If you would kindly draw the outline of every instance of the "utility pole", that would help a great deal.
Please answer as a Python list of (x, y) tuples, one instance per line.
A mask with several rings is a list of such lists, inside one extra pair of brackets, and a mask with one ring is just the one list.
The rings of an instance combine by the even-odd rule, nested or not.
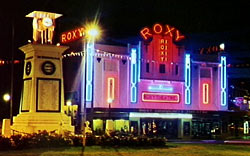
[(10, 91), (11, 89), (10, 95), (11, 99), (10, 97), (10, 123), (12, 126), (13, 118), (12, 120), (13, 114), (13, 88), (14, 84), (13, 86), (14, 80), (14, 37), (15, 33), (14, 20), (14, 14), (12, 17), (12, 40), (11, 55), (11, 84), (10, 88), (11, 86)]

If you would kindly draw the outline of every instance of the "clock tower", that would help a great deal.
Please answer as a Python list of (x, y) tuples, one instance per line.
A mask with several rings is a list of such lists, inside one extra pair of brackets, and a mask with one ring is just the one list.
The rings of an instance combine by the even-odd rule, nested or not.
[[(20, 112), (17, 116), (13, 118), (13, 124), (11, 127), (11, 129), (17, 132), (24, 133), (35, 133), (39, 131), (45, 130), (49, 132), (54, 131), (60, 134), (62, 134), (67, 131), (68, 132), (74, 132), (74, 128), (71, 124), (71, 119), (65, 114), (63, 109), (64, 105), (64, 90), (63, 81), (62, 58), (62, 53), (69, 47), (62, 46), (58, 46), (52, 45), (52, 38), (50, 38), (47, 30), (43, 29), (46, 33), (42, 32), (38, 38), (37, 35), (38, 33), (33, 20), (33, 29), (36, 29), (33, 33), (37, 33), (37, 34), (33, 36), (34, 41), (32, 44), (28, 44), (19, 48), (25, 53), (25, 59), (23, 81), (23, 88), (20, 107)], [(46, 27), (52, 26), (54, 22), (53, 22), (57, 14), (51, 13), (34, 11), (33, 14), (31, 12), (28, 17), (32, 16), (37, 20), (41, 20)]]

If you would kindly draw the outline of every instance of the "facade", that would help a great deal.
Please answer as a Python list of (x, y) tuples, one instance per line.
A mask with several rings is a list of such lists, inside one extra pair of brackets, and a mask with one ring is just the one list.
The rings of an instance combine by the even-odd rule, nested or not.
[[(66, 99), (75, 101), (79, 106), (78, 112), (82, 112), (84, 106), (86, 103), (87, 113), (87, 119), (90, 121), (94, 131), (128, 131), (135, 134), (155, 135), (164, 136), (168, 138), (176, 138), (205, 137), (225, 133), (227, 133), (228, 129), (227, 113), (228, 109), (227, 96), (227, 75), (226, 57), (220, 53), (215, 55), (203, 54), (196, 54), (191, 51), (187, 51), (180, 43), (185, 37), (175, 28), (168, 25), (155, 24), (152, 28), (145, 27), (140, 32), (143, 39), (136, 45), (119, 46), (99, 44), (91, 45), (87, 45), (87, 51), (93, 51), (82, 57), (67, 57), (70, 56), (82, 56), (84, 52), (76, 53), (69, 53), (64, 55), (65, 65), (70, 64), (74, 67), (74, 63), (79, 64), (86, 64), (85, 68), (79, 66), (72, 71), (70, 67), (63, 73), (68, 76), (67, 72), (71, 73), (69, 77), (65, 77), (65, 93), (69, 93)], [(85, 74), (78, 74), (81, 70)], [(79, 58), (84, 58), (81, 63)], [(67, 83), (71, 84), (67, 88)]]

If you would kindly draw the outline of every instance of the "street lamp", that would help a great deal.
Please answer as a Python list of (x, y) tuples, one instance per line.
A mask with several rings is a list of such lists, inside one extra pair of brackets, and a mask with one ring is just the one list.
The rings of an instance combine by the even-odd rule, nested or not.
[(69, 99), (66, 103), (67, 106), (71, 106), (72, 105), (72, 101), (70, 100)]
[(90, 23), (86, 24), (86, 37), (88, 41), (92, 41), (93, 42), (98, 39), (100, 38), (101, 34), (101, 30), (99, 26), (98, 27), (97, 23), (93, 22), (94, 23)]
[(71, 100), (67, 100), (66, 102), (67, 108), (67, 115), (70, 115), (71, 117), (71, 109), (72, 101)]
[[(85, 75), (86, 73), (86, 83), (85, 81), (86, 88), (85, 93), (86, 97), (85, 98), (86, 102), (90, 102), (92, 106), (92, 102), (93, 104), (93, 70), (94, 64), (95, 44), (95, 40), (99, 38), (100, 36), (100, 30), (98, 26), (99, 25), (93, 24), (95, 23), (91, 23), (86, 25), (86, 34), (87, 42), (86, 51), (86, 55), (84, 58), (84, 62), (86, 62)], [(91, 105), (91, 109), (92, 107)]]
[(9, 102), (11, 98), (10, 94), (9, 93), (5, 93), (3, 96), (3, 100), (6, 102)]
[(225, 49), (225, 45), (226, 44), (222, 43), (219, 45), (220, 49), (220, 50), (224, 51)]

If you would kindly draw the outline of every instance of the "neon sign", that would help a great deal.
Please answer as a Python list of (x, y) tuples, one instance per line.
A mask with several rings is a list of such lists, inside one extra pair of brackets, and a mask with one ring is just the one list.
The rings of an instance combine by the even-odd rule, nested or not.
[(208, 104), (209, 102), (209, 84), (205, 83), (203, 85), (203, 104)]
[(249, 123), (250, 122), (246, 121), (244, 123), (244, 134), (249, 134)]
[(94, 47), (94, 43), (92, 42), (88, 42), (87, 45), (86, 67), (86, 101), (91, 102), (93, 98), (93, 83), (92, 85), (93, 81), (93, 58), (95, 51)]
[(244, 97), (235, 97), (235, 103), (234, 104), (239, 107), (243, 104), (244, 100)]
[(130, 69), (131, 73), (131, 89), (130, 87), (131, 91), (131, 100), (129, 100), (133, 103), (136, 103), (137, 101), (137, 84), (138, 80), (137, 75), (138, 77), (137, 72), (138, 66), (137, 59), (137, 55), (136, 50), (137, 49), (133, 48), (131, 50), (131, 71)]
[(71, 42), (76, 40), (79, 39), (84, 36), (84, 28), (82, 27), (78, 28), (77, 28), (73, 30), (65, 32), (62, 33), (60, 39), (61, 43), (63, 43), (63, 44)]
[(190, 54), (186, 54), (185, 57), (185, 104), (191, 104), (191, 88), (190, 90), (191, 84), (191, 67)]
[[(138, 60), (137, 58), (138, 62), (141, 62), (141, 41), (139, 41), (138, 48), (138, 56), (137, 54), (138, 58)], [(136, 64), (138, 65), (138, 82), (140, 82), (141, 66), (141, 64), (140, 63)]]
[(168, 41), (164, 39), (160, 39), (160, 59), (163, 63), (163, 61), (167, 61), (167, 60), (168, 51), (167, 53), (168, 48), (168, 44), (167, 46), (168, 42)]
[(108, 95), (108, 98), (106, 99), (114, 100), (115, 94), (115, 79), (113, 77), (109, 77), (108, 80), (108, 93), (107, 91)]
[(226, 66), (226, 56), (221, 56), (221, 104), (222, 106), (226, 106), (227, 95), (226, 91), (227, 83)]
[(142, 95), (142, 101), (145, 102), (154, 102), (169, 103), (179, 103), (180, 101), (180, 95), (178, 94), (161, 93), (149, 92), (143, 92)]
[(136, 117), (134, 118), (160, 118), (175, 119), (192, 119), (193, 115), (192, 114), (188, 114), (174, 113), (151, 113), (135, 112), (130, 112), (129, 115), (130, 118)]
[(207, 48), (202, 48), (199, 50), (200, 54), (209, 54), (216, 53), (224, 51), (224, 49), (219, 46), (211, 46)]
[(154, 91), (159, 92), (172, 92), (173, 91), (173, 87), (169, 86), (159, 85), (151, 85), (153, 86), (149, 86), (148, 89), (150, 91), (156, 92)]
[(152, 29), (151, 29), (147, 27), (143, 28), (140, 32), (140, 34), (144, 40), (148, 40), (148, 39), (152, 38), (153, 34), (166, 36), (168, 35), (174, 39), (175, 41), (179, 41), (185, 38), (185, 36), (181, 35), (181, 33), (175, 28), (168, 25), (162, 26), (162, 25), (157, 23), (157, 24), (154, 25)]

